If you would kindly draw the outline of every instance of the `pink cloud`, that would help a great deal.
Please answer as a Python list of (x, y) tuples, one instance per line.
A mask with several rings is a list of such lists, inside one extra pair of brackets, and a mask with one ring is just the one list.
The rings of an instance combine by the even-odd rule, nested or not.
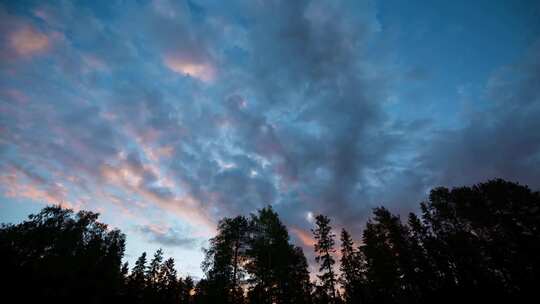
[(58, 183), (46, 184), (38, 179), (30, 176), (26, 173), (12, 166), (6, 173), (0, 176), (0, 184), (4, 189), (4, 193), (7, 197), (28, 199), (35, 202), (49, 204), (61, 204), (66, 207), (78, 210), (81, 204), (72, 202), (68, 200), (68, 196), (67, 189), (62, 184)]
[(24, 26), (19, 28), (10, 34), (9, 39), (9, 45), (17, 55), (24, 57), (32, 56), (38, 54), (42, 53), (50, 47), (51, 43), (51, 39), (45, 34), (37, 30), (30, 26)]
[(164, 196), (160, 195), (146, 187), (142, 182), (144, 175), (149, 172), (153, 172), (161, 180), (160, 172), (155, 172), (153, 166), (148, 166), (141, 168), (136, 168), (125, 163), (121, 163), (115, 166), (105, 165), (101, 166), (101, 173), (106, 183), (124, 190), (129, 193), (138, 195), (141, 199), (154, 205), (166, 211), (171, 212), (199, 229), (196, 232), (202, 236), (207, 236), (213, 234), (215, 229), (215, 223), (211, 217), (206, 213), (201, 203), (196, 199), (188, 195), (181, 195), (172, 194), (169, 196)]

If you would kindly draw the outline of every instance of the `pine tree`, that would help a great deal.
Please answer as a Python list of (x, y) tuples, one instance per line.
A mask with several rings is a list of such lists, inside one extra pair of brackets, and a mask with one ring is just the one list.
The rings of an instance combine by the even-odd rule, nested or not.
[(129, 277), (127, 286), (128, 296), (131, 299), (136, 303), (142, 303), (144, 296), (144, 291), (146, 290), (147, 282), (147, 275), (146, 277), (147, 269), (147, 265), (146, 252), (143, 252), (139, 258), (137, 259)]
[(160, 281), (161, 270), (163, 259), (163, 251), (160, 247), (155, 253), (153, 257), (147, 270), (147, 274), (148, 282), (149, 285), (152, 285)]
[(390, 213), (387, 209), (382, 207), (374, 209), (374, 218), (368, 221), (363, 236), (363, 240), (362, 253), (366, 256), (368, 282), (371, 295), (375, 301), (379, 301), (391, 303), (402, 301), (411, 301), (418, 298), (418, 289), (414, 280), (416, 267), (412, 258), (411, 245), (409, 238), (409, 231), (408, 227), (402, 224), (399, 217)]
[(175, 268), (175, 263), (173, 258), (169, 258), (164, 261), (162, 266), (160, 270), (160, 279), (158, 283), (159, 288), (158, 289), (160, 297), (159, 298), (161, 303), (178, 303), (180, 298), (180, 294), (179, 281), (177, 277), (177, 272)]
[(309, 274), (307, 270), (307, 263), (302, 251), (289, 243), (289, 235), (287, 229), (280, 220), (278, 215), (270, 206), (260, 210), (251, 217), (249, 234), (251, 236), (247, 253), (248, 262), (246, 267), (250, 277), (249, 281), (250, 285), (249, 295), (251, 303), (306, 303), (309, 298)]
[(335, 261), (332, 255), (335, 251), (334, 247), (335, 243), (334, 239), (335, 235), (331, 232), (330, 219), (322, 214), (315, 217), (316, 223), (316, 228), (312, 230), (316, 242), (314, 247), (316, 255), (315, 259), (318, 264), (320, 264), (319, 271), (321, 273), (318, 277), (321, 283), (325, 293), (329, 296), (332, 303), (336, 303), (336, 291), (335, 287), (336, 277), (333, 267)]
[(147, 278), (146, 295), (146, 302), (150, 302), (154, 303), (159, 301), (159, 295), (161, 291), (160, 286), (162, 271), (161, 271), (163, 260), (163, 251), (160, 247), (155, 253), (147, 269), (146, 278)]
[(292, 248), (291, 256), (288, 261), (288, 274), (287, 281), (289, 286), (288, 292), (285, 296), (290, 299), (289, 303), (300, 304), (308, 304), (312, 303), (311, 298), (311, 291), (312, 287), (309, 273), (307, 260), (301, 247), (296, 247)]
[(285, 281), (285, 274), (287, 270), (288, 255), (290, 247), (289, 242), (289, 236), (285, 226), (281, 222), (277, 214), (271, 207), (261, 209), (257, 214), (252, 215), (250, 223), (250, 233), (251, 237), (248, 251), (249, 261), (247, 265), (247, 269), (250, 275), (250, 280), (251, 287), (250, 291), (251, 297), (259, 303), (282, 303)]
[(200, 286), (208, 289), (203, 292), (209, 302), (232, 303), (241, 303), (243, 300), (243, 293), (240, 285), (244, 272), (242, 265), (246, 246), (248, 223), (244, 217), (240, 216), (235, 218), (226, 218), (220, 221), (218, 225), (218, 234), (210, 240), (210, 248), (205, 250), (205, 259), (202, 264), (202, 268), (206, 272), (207, 280), (206, 284)]
[(129, 264), (130, 263), (126, 262), (122, 265), (122, 267), (120, 272), (123, 279), (123, 281), (127, 281), (127, 280), (129, 273)]
[(354, 248), (354, 244), (350, 234), (344, 229), (342, 229), (341, 236), (341, 252), (340, 267), (341, 275), (340, 279), (344, 293), (344, 298), (346, 303), (358, 303), (362, 301), (361, 292), (361, 279), (362, 281), (361, 272), (361, 261), (358, 253)]
[(184, 304), (188, 304), (193, 303), (193, 299), (192, 292), (195, 288), (193, 279), (189, 276), (187, 276), (183, 281), (181, 290), (180, 303)]
[(441, 288), (441, 281), (437, 274), (439, 273), (436, 267), (434, 256), (430, 256), (429, 251), (433, 252), (435, 238), (428, 232), (428, 228), (415, 213), (409, 213), (408, 225), (410, 233), (409, 239), (412, 263), (415, 271), (410, 275), (411, 284), (416, 286), (417, 292), (416, 298), (420, 301), (425, 302), (432, 302), (436, 301), (436, 297), (434, 297), (434, 291)]

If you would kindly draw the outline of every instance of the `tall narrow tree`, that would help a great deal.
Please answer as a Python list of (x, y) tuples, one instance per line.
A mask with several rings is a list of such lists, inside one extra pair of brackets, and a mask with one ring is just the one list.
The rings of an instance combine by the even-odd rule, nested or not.
[(143, 252), (140, 257), (136, 260), (135, 264), (128, 279), (127, 288), (127, 293), (129, 298), (135, 303), (143, 303), (143, 293), (146, 289), (147, 280), (146, 276), (147, 270), (147, 264), (146, 252)]
[(361, 261), (358, 253), (354, 248), (354, 244), (350, 234), (344, 229), (341, 230), (341, 251), (340, 268), (341, 274), (340, 279), (344, 295), (344, 299), (346, 303), (359, 303), (362, 301), (361, 296)]
[(336, 303), (336, 288), (335, 290), (336, 275), (333, 268), (334, 267), (335, 261), (332, 255), (335, 251), (334, 246), (335, 244), (334, 235), (331, 230), (330, 219), (322, 214), (315, 217), (316, 223), (316, 228), (312, 230), (316, 241), (314, 248), (316, 255), (315, 260), (320, 265), (318, 271), (322, 273), (317, 276), (321, 282), (325, 293), (329, 296), (332, 303)]
[(160, 247), (155, 253), (153, 258), (150, 263), (149, 268), (148, 266), (147, 273), (148, 283), (151, 285), (156, 283), (160, 280), (161, 270), (163, 259), (163, 251)]
[(159, 297), (160, 289), (161, 276), (162, 272), (161, 271), (163, 259), (163, 253), (162, 249), (158, 249), (155, 253), (153, 257), (147, 270), (147, 274), (146, 275), (147, 279), (146, 296), (146, 301), (157, 302)]
[(173, 258), (169, 258), (164, 261), (160, 270), (159, 282), (158, 283), (159, 301), (164, 304), (171, 303), (178, 303), (180, 299), (180, 294), (179, 281), (177, 277), (177, 272), (175, 268), (175, 263)]

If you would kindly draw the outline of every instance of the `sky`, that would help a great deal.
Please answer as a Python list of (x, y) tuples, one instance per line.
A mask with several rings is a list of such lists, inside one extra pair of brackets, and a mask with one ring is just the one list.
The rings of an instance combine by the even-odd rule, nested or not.
[(176, 260), (180, 273), (201, 277), (202, 252), (220, 217), (245, 215), (271, 204), (291, 232), (291, 241), (302, 246), (313, 268), (311, 228), (315, 214), (329, 215), (336, 232), (343, 228), (350, 230), (357, 242), (373, 208), (382, 205), (401, 215), (413, 212), (433, 187), (468, 185), (499, 177), (540, 189), (540, 1), (399, 1), (299, 1), (259, 0), (219, 1), (115, 0), (109, 1), (0, 1), (0, 222), (16, 223), (50, 203), (100, 212), (100, 220), (127, 233), (126, 260), (132, 261), (143, 251), (152, 252), (160, 247)]

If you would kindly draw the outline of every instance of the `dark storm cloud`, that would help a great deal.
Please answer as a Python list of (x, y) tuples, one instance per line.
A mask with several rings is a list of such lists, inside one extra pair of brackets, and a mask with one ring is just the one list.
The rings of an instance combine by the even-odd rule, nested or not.
[[(384, 116), (381, 110), (385, 81), (368, 74), (379, 72), (362, 67), (363, 52), (369, 45), (369, 37), (377, 27), (369, 6), (364, 4), (352, 4), (345, 9), (326, 3), (302, 2), (287, 3), (279, 2), (266, 3), (264, 9), (253, 11), (253, 23), (249, 24), (247, 49), (251, 60), (246, 71), (255, 76), (252, 85), (258, 90), (253, 93), (255, 100), (260, 99), (253, 107), (265, 116), (258, 119), (252, 117), (241, 119), (244, 123), (268, 120), (268, 136), (263, 139), (253, 132), (262, 129), (262, 123), (251, 123), (252, 127), (244, 126), (243, 132), (250, 132), (242, 144), (260, 155), (264, 152), (256, 150), (261, 140), (274, 149), (265, 148), (265, 153), (274, 152), (277, 159), (274, 163), (275, 172), (287, 186), (301, 192), (309, 202), (308, 208), (333, 215), (350, 214), (362, 200), (355, 187), (364, 178), (363, 171), (373, 166), (379, 166), (384, 160), (387, 146), (392, 144), (381, 129)], [(300, 202), (283, 202), (289, 205)]]

